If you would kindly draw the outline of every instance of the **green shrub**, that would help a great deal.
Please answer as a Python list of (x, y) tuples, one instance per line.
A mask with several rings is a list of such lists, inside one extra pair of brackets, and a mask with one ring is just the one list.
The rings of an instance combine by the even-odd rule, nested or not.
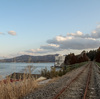
[(51, 67), (51, 70), (49, 72), (46, 67), (45, 69), (41, 71), (41, 75), (47, 78), (47, 79), (55, 77), (64, 75), (68, 72), (72, 70), (81, 66), (82, 66), (88, 62), (81, 62), (83, 63), (79, 63), (67, 66), (62, 67), (59, 71), (58, 70), (57, 72), (55, 67)]

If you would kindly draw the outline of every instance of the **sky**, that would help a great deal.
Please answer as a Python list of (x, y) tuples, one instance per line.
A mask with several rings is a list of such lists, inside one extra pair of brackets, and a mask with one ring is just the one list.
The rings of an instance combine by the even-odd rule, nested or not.
[(59, 54), (67, 54), (73, 52), (71, 53), (79, 54), (82, 50), (86, 50), (87, 51), (91, 49), (95, 49), (99, 47), (100, 45), (100, 0), (0, 0), (0, 58), (6, 58), (18, 56), (23, 55), (35, 55), (35, 56), (39, 55), (54, 54), (58, 53)]

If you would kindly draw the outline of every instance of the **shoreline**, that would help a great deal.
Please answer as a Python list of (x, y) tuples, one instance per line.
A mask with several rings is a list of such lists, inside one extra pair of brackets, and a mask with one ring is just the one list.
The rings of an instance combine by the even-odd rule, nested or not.
[(24, 76), (28, 78), (30, 76), (36, 79), (42, 76), (40, 75), (42, 74), (31, 74), (27, 73), (29, 74), (25, 73), (15, 73), (17, 72), (13, 73), (5, 77), (5, 78), (9, 78), (10, 76), (10, 79), (14, 79), (19, 80), (19, 79), (23, 80), (24, 78)]
[(55, 63), (53, 62), (0, 62), (1, 63)]

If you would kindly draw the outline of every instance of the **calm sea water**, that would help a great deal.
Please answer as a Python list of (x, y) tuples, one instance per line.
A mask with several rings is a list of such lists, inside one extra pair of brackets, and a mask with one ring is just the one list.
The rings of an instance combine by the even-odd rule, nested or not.
[[(20, 73), (28, 72), (29, 70), (28, 66), (30, 66), (31, 73), (34, 74), (40, 74), (42, 69), (48, 68), (46, 69), (50, 70), (52, 65), (53, 67), (54, 65), (54, 63), (0, 63), (0, 75), (4, 78), (6, 76), (15, 72)], [(27, 70), (26, 71), (26, 69), (27, 69)]]

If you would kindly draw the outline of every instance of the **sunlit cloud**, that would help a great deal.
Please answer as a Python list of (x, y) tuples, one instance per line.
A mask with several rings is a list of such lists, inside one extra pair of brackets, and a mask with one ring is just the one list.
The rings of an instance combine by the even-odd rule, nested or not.
[(55, 44), (59, 45), (59, 49), (63, 49), (61, 50), (68, 49), (72, 49), (79, 50), (91, 48), (95, 48), (99, 46), (100, 45), (100, 41), (93, 38), (82, 38), (78, 37), (74, 37), (71, 39), (67, 39), (63, 41), (58, 41), (56, 38), (48, 40), (47, 42), (50, 44)]
[(49, 44), (47, 45), (46, 45), (39, 47), (47, 51), (48, 49), (48, 52), (56, 51), (60, 51), (59, 45), (55, 44)]
[(48, 39), (47, 41), (47, 45), (43, 45), (39, 47), (41, 48), (37, 49), (33, 49), (26, 51), (28, 55), (28, 53), (39, 54), (48, 53), (49, 51), (49, 53), (61, 51), (68, 50), (80, 50), (87, 49), (85, 50), (89, 49), (93, 49), (96, 48), (100, 46), (100, 39), (99, 41), (100, 35), (100, 25), (99, 25), (89, 34), (84, 34), (84, 33), (80, 31), (76, 31), (75, 33), (67, 33), (67, 35), (65, 36), (61, 36), (61, 35), (54, 37), (56, 38)]
[(16, 34), (16, 32), (14, 31), (8, 31), (8, 34), (15, 36)]
[(6, 33), (0, 32), (0, 35), (4, 35)]
[(97, 39), (95, 38), (100, 38), (100, 25), (98, 25), (95, 30), (94, 30), (89, 34), (85, 34), (80, 31), (78, 31), (75, 33), (67, 33), (67, 36), (77, 37), (84, 38), (93, 38)]
[[(46, 43), (48, 44), (44, 45), (41, 45), (40, 48), (34, 49), (30, 49), (26, 51), (18, 53), (17, 55), (37, 55), (50, 54), (54, 53), (63, 52), (71, 50), (76, 51), (74, 50), (78, 51), (92, 49), (98, 48), (100, 45), (100, 38), (99, 40), (100, 36), (100, 26), (98, 25), (90, 34), (86, 34), (80, 31), (76, 31), (75, 33), (67, 33), (66, 36), (59, 35), (53, 38), (47, 40)], [(8, 32), (12, 34), (10, 35), (16, 35), (16, 32), (12, 31)]]
[(83, 33), (80, 31), (75, 32), (77, 33), (67, 33), (67, 36), (70, 36), (81, 37), (83, 36)]

